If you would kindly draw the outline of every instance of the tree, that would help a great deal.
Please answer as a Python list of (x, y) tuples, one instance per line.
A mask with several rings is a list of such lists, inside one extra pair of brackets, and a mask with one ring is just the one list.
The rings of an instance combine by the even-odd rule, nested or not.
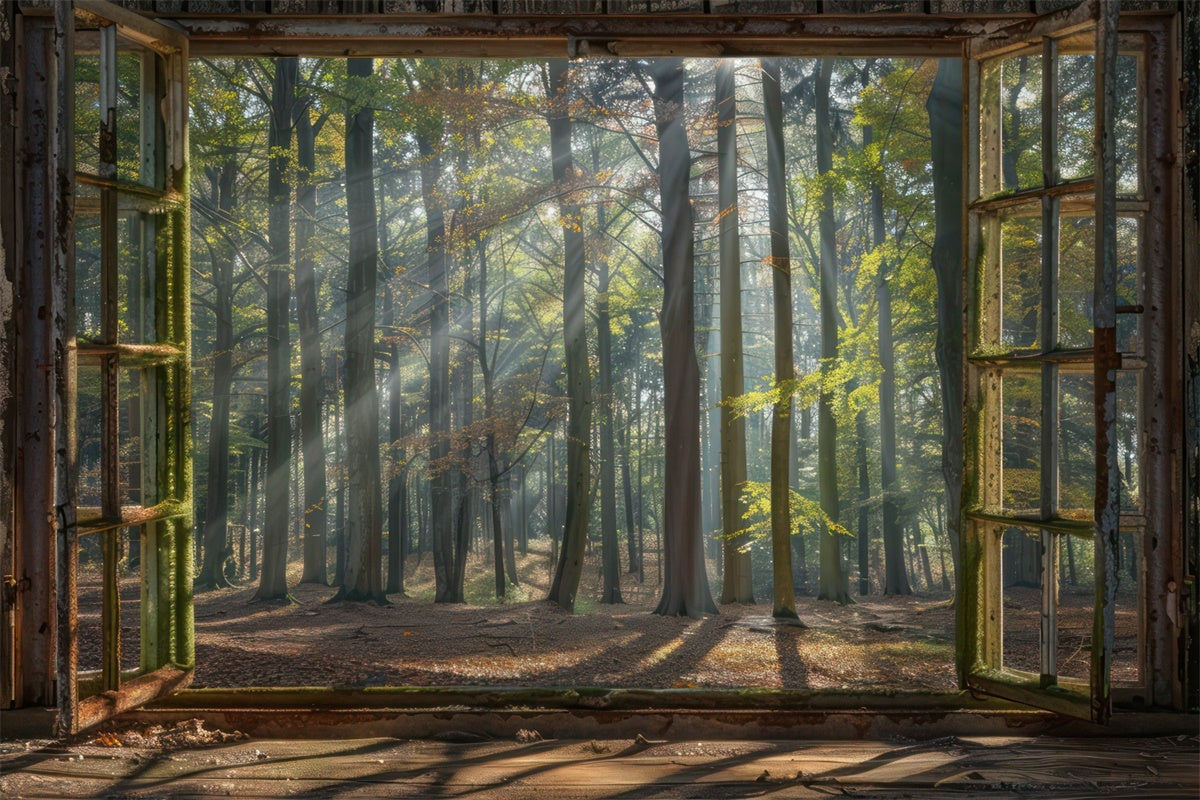
[(588, 527), (590, 488), (591, 391), (585, 323), (585, 285), (586, 269), (581, 208), (566, 194), (575, 174), (571, 151), (571, 123), (569, 107), (569, 65), (565, 59), (550, 59), (547, 64), (547, 92), (551, 110), (549, 117), (553, 176), (560, 193), (560, 214), (564, 246), (564, 288), (563, 301), (564, 341), (569, 403), (568, 425), (567, 514), (559, 560), (549, 598), (569, 611), (573, 610), (581, 574)]
[[(820, 260), (819, 275), (822, 383), (818, 411), (818, 431), (820, 502), (824, 515), (835, 521), (839, 519), (837, 457), (837, 425), (833, 410), (832, 382), (838, 355), (837, 293), (837, 256), (834, 225), (833, 192), (829, 182), (824, 182), (822, 190), (819, 217)], [(818, 174), (821, 178), (827, 177), (833, 168), (832, 145), (832, 122), (829, 111), (830, 85), (833, 63), (831, 59), (821, 59), (818, 64), (815, 100), (815, 116)], [(849, 603), (850, 599), (845, 586), (839, 542), (832, 533), (825, 529), (820, 536), (820, 574), (818, 591), (820, 599)]]
[(289, 387), (290, 381), (290, 337), (288, 319), (290, 300), (289, 270), (290, 254), (290, 186), (287, 180), (288, 157), (292, 141), (293, 107), (298, 61), (295, 57), (276, 57), (270, 108), (269, 221), (270, 255), (267, 304), (268, 332), (267, 464), (262, 569), (256, 598), (267, 600), (289, 599), (286, 579), (288, 507), (288, 482), (290, 451)]
[(296, 104), (297, 171), (295, 236), (296, 240), (295, 276), (301, 363), (300, 420), (303, 455), (303, 558), (302, 583), (327, 583), (326, 549), (327, 499), (325, 450), (322, 429), (324, 392), (321, 349), (321, 327), (317, 298), (319, 287), (315, 272), (315, 245), (313, 240), (316, 224), (317, 202), (315, 181), (315, 139), (326, 118), (322, 116), (315, 124), (312, 120), (312, 87), (308, 86), (304, 100)]
[(775, 397), (771, 433), (771, 521), (773, 600), (773, 616), (777, 618), (797, 619), (791, 556), (791, 518), (789, 477), (791, 424), (795, 376), (793, 353), (791, 263), (787, 228), (786, 159), (784, 146), (779, 64), (773, 59), (764, 59), (761, 63), (764, 115), (767, 138), (767, 173), (771, 255), (769, 261), (773, 276), (775, 352)]
[(673, 58), (656, 60), (653, 67), (653, 101), (658, 142), (664, 288), (661, 320), (665, 408), (670, 409), (665, 428), (665, 465), (662, 526), (666, 554), (663, 590), (655, 614), (698, 616), (716, 613), (705, 570), (700, 514), (699, 371), (695, 353), (693, 216), (689, 200), (690, 150), (683, 122), (683, 60)]
[[(213, 359), (213, 401), (210, 428), (203, 559), (200, 572), (195, 581), (196, 589), (227, 587), (229, 583), (225, 575), (225, 561), (232, 555), (228, 542), (228, 507), (230, 406), (233, 377), (233, 331), (234, 257), (232, 245), (222, 240), (213, 248), (212, 269), (214, 290), (215, 341)], [(235, 185), (238, 161), (229, 155), (219, 167), (211, 167), (205, 171), (214, 196), (212, 204), (223, 215), (230, 215), (236, 202)]]
[(742, 306), (741, 257), (738, 226), (737, 125), (733, 61), (723, 58), (718, 64), (716, 74), (716, 95), (718, 135), (718, 203), (720, 259), (721, 438), (721, 485), (724, 571), (721, 603), (754, 603), (750, 555), (744, 537), (736, 534), (744, 527), (746, 510), (743, 496), (747, 479), (745, 417), (734, 410), (731, 403), (745, 392), (742, 353)]
[(386, 603), (382, 581), (382, 520), (380, 459), (378, 443), (379, 406), (375, 377), (375, 306), (377, 281), (378, 239), (373, 167), (374, 111), (370, 97), (373, 59), (353, 58), (346, 60), (352, 104), (346, 115), (345, 155), (346, 173), (346, 204), (349, 229), (349, 259), (347, 284), (346, 361), (346, 424), (348, 449), (349, 497), (346, 523), (347, 553), (344, 582), (334, 599)]

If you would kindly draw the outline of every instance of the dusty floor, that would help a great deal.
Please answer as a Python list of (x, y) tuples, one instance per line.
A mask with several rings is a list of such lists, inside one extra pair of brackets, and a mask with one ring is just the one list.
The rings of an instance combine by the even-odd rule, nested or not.
[(542, 740), (535, 731), (521, 731), (514, 739), (471, 743), (385, 739), (313, 740), (252, 740), (183, 722), (176, 728), (131, 730), (94, 736), (69, 744), (38, 742), (0, 745), (0, 794), (7, 798), (288, 798), (490, 797), (495, 798), (736, 798), (759, 797), (1023, 798), (1089, 800), (1099, 797), (1192, 800), (1200, 790), (1196, 766), (1200, 750), (1195, 736), (1095, 740), (1001, 737), (949, 737), (924, 743), (868, 741), (740, 741)]
[[(948, 596), (862, 597), (849, 607), (802, 596), (797, 602), (803, 628), (772, 623), (769, 604), (720, 606), (720, 615), (699, 620), (652, 615), (659, 594), (649, 568), (645, 585), (630, 575), (623, 576), (624, 605), (595, 604), (597, 575), (586, 575), (575, 615), (544, 601), (550, 575), (547, 556), (531, 553), (520, 560), (524, 584), (510, 588), (509, 602), (499, 603), (492, 596), (491, 574), (484, 565), (472, 569), (466, 605), (433, 604), (430, 561), (409, 565), (408, 596), (390, 595), (390, 604), (326, 603), (335, 590), (320, 585), (297, 585), (299, 565), (293, 565), (293, 604), (255, 602), (253, 585), (195, 594), (197, 665), (193, 687), (282, 686), (471, 685), (839, 689), (844, 688), (954, 691), (953, 643), (954, 611)], [(1009, 623), (1005, 657), (1017, 666), (1037, 665), (1038, 591), (1020, 588), (1005, 594)], [(1063, 674), (1086, 669), (1091, 629), (1090, 604), (1064, 601), (1060, 622)], [(80, 578), (80, 668), (99, 667), (99, 576), (85, 565)], [(122, 579), (123, 661), (127, 667), (137, 667), (138, 581), (136, 573)], [(1136, 618), (1127, 610), (1120, 614), (1115, 684), (1125, 683), (1136, 663)]]

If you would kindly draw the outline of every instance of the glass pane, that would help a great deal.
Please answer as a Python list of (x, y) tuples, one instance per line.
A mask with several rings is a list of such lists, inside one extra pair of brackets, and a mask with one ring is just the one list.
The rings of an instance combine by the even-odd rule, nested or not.
[(1059, 259), (1059, 344), (1065, 348), (1091, 347), (1093, 343), (1093, 328), (1095, 227), (1093, 216), (1061, 216), (1060, 221)]
[(119, 425), (120, 501), (122, 505), (142, 505), (142, 487), (141, 408), (141, 370), (121, 370), (119, 388)]
[(76, 238), (75, 273), (76, 334), (81, 342), (95, 342), (100, 340), (102, 333), (101, 271), (101, 240), (100, 219), (97, 214), (76, 214), (75, 224)]
[(1139, 79), (1139, 57), (1132, 55), (1119, 55), (1117, 60), (1116, 89), (1117, 103), (1115, 111), (1115, 144), (1117, 160), (1117, 192), (1123, 195), (1137, 195), (1140, 191), (1140, 154), (1141, 150), (1140, 135), (1142, 129)]
[(1110, 682), (1115, 686), (1132, 686), (1141, 685), (1141, 656), (1140, 651), (1141, 607), (1142, 537), (1138, 531), (1121, 531), (1119, 535), (1120, 546), (1117, 556), (1117, 582), (1115, 616), (1115, 639)]
[[(103, 666), (102, 633), (103, 564), (102, 557), (103, 536), (97, 534), (82, 537), (79, 541), (79, 561), (77, 583), (78, 643), (78, 667), (81, 672), (99, 671)], [(140, 624), (141, 582), (136, 549), (138, 545), (138, 528), (119, 530), (119, 556), (117, 573), (120, 599), (120, 641), (122, 670), (133, 670), (140, 666)]]
[(1004, 218), (1001, 223), (1001, 262), (1002, 344), (1013, 349), (1034, 348), (1039, 347), (1041, 291), (1041, 246), (1042, 236), (1040, 216), (1015, 216)]
[(143, 247), (144, 216), (136, 213), (122, 215), (118, 223), (118, 268), (119, 300), (118, 312), (120, 341), (127, 343), (148, 343), (154, 341), (153, 314), (153, 288), (146, 275), (146, 254)]
[(99, 55), (76, 55), (74, 62), (75, 98), (75, 149), (76, 171), (95, 175), (99, 174), (100, 85), (99, 80)]
[(141, 169), (141, 70), (142, 56), (140, 50), (120, 49), (117, 57), (117, 175), (119, 180), (133, 183), (139, 181)]
[[(1094, 173), (1095, 60), (1092, 54), (1070, 54), (1059, 57), (1058, 141), (1059, 181), (1087, 178)], [(1140, 111), (1138, 99), (1138, 60), (1136, 56), (1124, 55), (1118, 57), (1116, 77), (1117, 89), (1117, 106), (1115, 112), (1115, 137), (1117, 160), (1117, 191), (1123, 195), (1137, 194), (1139, 186), (1139, 153)]]
[(1041, 580), (1042, 548), (1040, 534), (1036, 529), (1009, 527), (1002, 534), (1001, 545), (1003, 618), (1002, 645), (1002, 666), (1007, 669), (1039, 673), (1041, 669)]
[(1139, 372), (1122, 371), (1117, 373), (1116, 384), (1117, 415), (1116, 426), (1118, 468), (1120, 475), (1120, 507), (1122, 511), (1139, 511), (1141, 506), (1142, 493), (1140, 465), (1141, 455), (1140, 431), (1141, 427), (1141, 377)]
[(98, 509), (101, 505), (102, 485), (103, 407), (101, 372), (98, 363), (82, 363), (78, 364), (76, 381), (77, 411), (75, 418), (77, 442), (77, 469), (76, 502), (81, 507)]
[(1022, 55), (1002, 61), (1000, 93), (1001, 113), (1001, 161), (1002, 189), (1015, 190), (1042, 186), (1041, 137), (1041, 114), (1042, 80), (1040, 55)]
[(1088, 177), (1094, 173), (1095, 58), (1090, 54), (1061, 55), (1058, 60), (1059, 77), (1058, 122), (1058, 141), (1059, 181), (1066, 181)]
[(1056, 656), (1058, 678), (1065, 680), (1085, 682), (1089, 680), (1095, 599), (1094, 560), (1093, 548), (1090, 538), (1067, 535), (1055, 536), (1058, 542), (1059, 567), (1062, 578), (1060, 583), (1057, 619), (1058, 636)]
[(1063, 516), (1090, 520), (1094, 514), (1095, 474), (1095, 429), (1093, 377), (1088, 374), (1059, 374), (1059, 500), (1060, 512)]
[(1034, 513), (1040, 508), (1040, 446), (1041, 380), (1039, 376), (1009, 376), (1002, 378), (1003, 427), (1002, 432), (1002, 501), (1005, 509)]
[[(1118, 217), (1116, 230), (1117, 258), (1117, 289), (1116, 306), (1131, 307), (1142, 303), (1140, 260), (1141, 229), (1140, 218), (1130, 217)], [(1117, 314), (1117, 346), (1122, 352), (1137, 353), (1141, 346), (1141, 323), (1142, 315), (1135, 312)]]

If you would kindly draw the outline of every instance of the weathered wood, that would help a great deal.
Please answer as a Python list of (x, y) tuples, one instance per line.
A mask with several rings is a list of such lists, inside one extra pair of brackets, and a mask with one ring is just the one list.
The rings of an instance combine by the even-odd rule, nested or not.
[(185, 688), (191, 681), (193, 672), (168, 666), (125, 682), (118, 690), (108, 691), (80, 700), (78, 705), (77, 730), (82, 730), (100, 723), (116, 715), (139, 707), (165, 694)]
[(0, 4), (0, 163), (9, 166), (0, 173), (0, 576), (5, 576), (0, 586), (0, 648), (7, 655), (0, 670), (0, 708), (9, 708), (14, 698), (17, 665), (15, 629), (9, 622), (15, 619), (16, 584), (13, 485), (17, 445), (16, 436), (16, 333), (17, 311), (15, 300), (20, 239), (16, 213), (18, 183), (16, 121), (17, 86), (14, 71), (17, 66), (15, 4)]
[(55, 450), (57, 438), (64, 435), (55, 414), (62, 399), (60, 381), (65, 364), (62, 325), (66, 310), (59, 305), (60, 295), (55, 290), (55, 229), (57, 199), (54, 133), (56, 102), (52, 25), (45, 19), (24, 21), (22, 77), (22, 127), (16, 174), (20, 175), (22, 203), (18, 228), (23, 234), (18, 289), (22, 302), (18, 304), (16, 369), (21, 413), (16, 434), (18, 449), (14, 487), (17, 560), (15, 564), (20, 610), (16, 623), (16, 705), (54, 705), (55, 571), (54, 549), (58, 522), (55, 513)]
[(460, 731), (431, 742), (372, 738), (305, 741), (270, 739), (228, 743), (220, 747), (178, 747), (165, 759), (158, 750), (133, 746), (117, 748), (75, 745), (64, 759), (61, 750), (14, 754), (3, 759), (6, 794), (83, 798), (115, 794), (189, 796), (227, 794), (268, 798), (297, 796), (414, 797), (483, 794), (496, 798), (710, 797), (779, 796), (822, 799), (834, 795), (948, 798), (1013, 798), (1034, 796), (1051, 800), (1087, 800), (1099, 796), (1151, 796), (1168, 800), (1196, 796), (1195, 739), (1021, 739), (1008, 736), (901, 743), (874, 740), (851, 742), (785, 740), (769, 743), (745, 739), (718, 742), (610, 736), (589, 741), (514, 741), (511, 732), (503, 740), (479, 741)]
[(498, 0), (496, 9), (498, 14), (598, 14), (604, 12), (604, 0)]

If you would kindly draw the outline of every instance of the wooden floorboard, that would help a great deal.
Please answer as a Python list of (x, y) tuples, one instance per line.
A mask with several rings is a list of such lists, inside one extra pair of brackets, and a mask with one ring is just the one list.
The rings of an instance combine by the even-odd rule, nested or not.
[(456, 797), (537, 798), (774, 798), (883, 797), (940, 798), (1051, 798), (1144, 797), (1193, 800), (1200, 795), (1200, 747), (1195, 735), (1137, 739), (1071, 739), (1012, 737), (948, 738), (918, 743), (867, 741), (803, 741), (641, 742), (621, 740), (452, 743), (387, 739), (323, 740), (245, 740), (213, 746), (166, 750), (43, 743), (6, 744), (0, 760), (0, 795), (6, 798), (294, 797), (365, 798)]

